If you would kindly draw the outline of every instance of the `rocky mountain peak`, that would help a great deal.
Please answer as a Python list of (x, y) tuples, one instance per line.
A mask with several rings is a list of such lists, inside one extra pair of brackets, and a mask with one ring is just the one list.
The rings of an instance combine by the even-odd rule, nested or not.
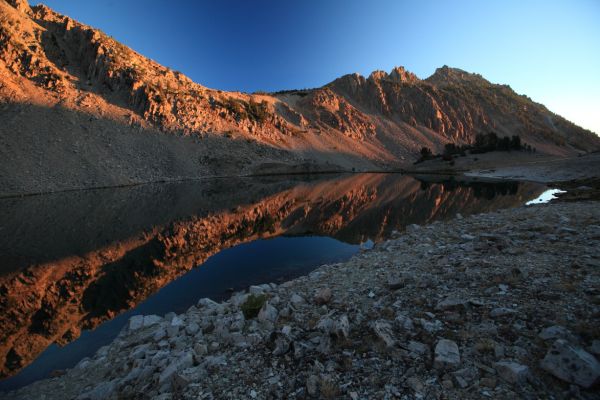
[(393, 68), (388, 77), (389, 80), (402, 83), (414, 83), (420, 80), (416, 75), (411, 72), (406, 70), (403, 66), (398, 66)]
[(345, 90), (349, 93), (355, 93), (365, 84), (366, 80), (363, 76), (358, 73), (344, 75), (325, 86), (327, 87), (338, 88)]
[(10, 5), (22, 13), (31, 14), (31, 9), (27, 0), (6, 0), (9, 5)]
[(368, 80), (373, 81), (379, 81), (386, 80), (390, 77), (389, 76), (385, 71), (379, 70), (375, 70), (369, 75)]
[(485, 80), (481, 75), (467, 72), (458, 68), (452, 68), (445, 65), (437, 69), (426, 81), (435, 85), (458, 84), (462, 84), (470, 82), (475, 83), (489, 84), (489, 81)]
[(398, 66), (393, 68), (389, 75), (387, 72), (380, 70), (376, 70), (372, 72), (369, 76), (368, 80), (375, 82), (386, 81), (401, 83), (414, 83), (420, 80), (414, 73), (407, 71), (403, 66)]

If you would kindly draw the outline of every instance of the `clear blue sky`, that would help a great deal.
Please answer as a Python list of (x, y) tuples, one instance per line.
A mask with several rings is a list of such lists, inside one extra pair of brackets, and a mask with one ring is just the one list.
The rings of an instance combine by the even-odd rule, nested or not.
[(248, 91), (264, 90), (269, 91), (320, 86), (346, 73), (358, 72), (366, 76), (374, 69), (390, 70), (393, 66), (402, 65), (422, 78), (431, 75), (436, 68), (445, 64), (481, 74), (492, 82), (508, 84), (519, 93), (526, 95), (580, 125), (600, 134), (600, 0), (514, 0), (430, 1), (273, 0), (205, 1), (129, 0), (125, 1), (109, 0), (82, 1), (68, 0), (46, 0), (45, 4), (82, 22), (101, 29), (118, 40), (160, 63), (184, 73), (200, 84), (217, 89)]

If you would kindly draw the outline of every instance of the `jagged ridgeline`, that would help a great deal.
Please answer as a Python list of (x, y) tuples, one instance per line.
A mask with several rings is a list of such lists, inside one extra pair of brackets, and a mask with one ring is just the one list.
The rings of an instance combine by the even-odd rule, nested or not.
[[(44, 5), (30, 7), (25, 0), (0, 0), (0, 94), (5, 116), (3, 136), (11, 148), (6, 154), (2, 185), (17, 192), (30, 191), (17, 167), (38, 171), (39, 180), (28, 186), (63, 188), (249, 172), (274, 162), (290, 165), (311, 164), (326, 169), (372, 168), (413, 162), (424, 145), (439, 153), (446, 143), (471, 144), (477, 135), (495, 131), (500, 137), (517, 135), (543, 153), (565, 155), (600, 148), (600, 140), (596, 135), (573, 124), (525, 96), (517, 95), (509, 86), (492, 84), (480, 76), (444, 66), (424, 81), (400, 66), (389, 73), (375, 70), (368, 78), (355, 74), (343, 76), (320, 88), (251, 94), (210, 89), (193, 82), (186, 76), (150, 60), (100, 31), (57, 13)], [(89, 170), (71, 182), (72, 166), (86, 164)], [(48, 161), (36, 153), (54, 153)], [(81, 147), (75, 153), (71, 147), (74, 143)], [(53, 159), (65, 160), (60, 164)]]

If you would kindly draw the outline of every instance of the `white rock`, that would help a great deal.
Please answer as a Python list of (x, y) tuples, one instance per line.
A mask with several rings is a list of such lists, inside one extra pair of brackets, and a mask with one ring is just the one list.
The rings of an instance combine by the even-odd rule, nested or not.
[(167, 335), (166, 329), (162, 327), (158, 328), (160, 329), (157, 329), (153, 337), (154, 342), (158, 342), (165, 338)]
[(267, 283), (260, 285), (252, 285), (248, 290), (249, 294), (260, 295), (258, 294), (268, 293), (272, 290), (271, 286)]
[(270, 302), (266, 302), (262, 307), (258, 315), (258, 320), (262, 322), (266, 321), (273, 322), (273, 323), (277, 320), (278, 314), (278, 313), (277, 309), (273, 306), (268, 303)]
[(331, 318), (327, 316), (324, 316), (324, 317), (320, 319), (316, 326), (317, 329), (326, 334), (332, 334), (334, 331), (336, 326), (335, 321)]
[(144, 321), (144, 316), (142, 315), (138, 315), (131, 317), (129, 320), (128, 330), (130, 331), (134, 331), (139, 329), (143, 327)]
[(290, 302), (296, 307), (302, 305), (306, 303), (305, 299), (296, 293), (293, 293), (290, 298)]
[(429, 346), (423, 343), (415, 341), (410, 341), (406, 347), (407, 350), (413, 353), (418, 356), (422, 356), (427, 355), (430, 351), (430, 350)]
[(239, 307), (243, 304), (245, 303), (249, 296), (250, 295), (242, 292), (239, 292), (232, 296), (230, 300), (231, 304), (235, 307)]
[(282, 355), (286, 353), (290, 350), (290, 339), (284, 336), (279, 336), (275, 341), (275, 348), (272, 353), (272, 354), (278, 356)]
[(464, 307), (466, 303), (466, 301), (462, 299), (453, 297), (448, 297), (440, 302), (435, 306), (436, 310), (447, 310), (460, 307)]
[(171, 320), (177, 315), (173, 312), (170, 312), (166, 314), (165, 315), (164, 319), (169, 322), (171, 322)]
[(207, 356), (204, 361), (203, 363), (206, 368), (213, 368), (218, 367), (225, 366), (228, 364), (226, 359), (224, 355), (219, 355), (221, 356)]
[(94, 387), (93, 389), (88, 392), (82, 394), (76, 399), (95, 400), (102, 400), (107, 399), (112, 397), (116, 390), (118, 381), (117, 379), (106, 382), (103, 382)]
[(197, 302), (198, 307), (203, 308), (208, 308), (208, 309), (217, 307), (220, 304), (208, 298), (202, 298)]
[(252, 295), (258, 295), (263, 294), (265, 293), (265, 289), (261, 286), (254, 285), (249, 287), (249, 293)]
[(332, 297), (332, 292), (330, 288), (322, 288), (317, 291), (314, 297), (314, 301), (317, 305), (321, 305), (329, 303)]
[(411, 318), (405, 315), (406, 314), (399, 313), (398, 315), (397, 313), (395, 320), (402, 329), (409, 332), (413, 332), (414, 330), (414, 324)]
[(156, 315), (147, 315), (143, 317), (143, 326), (146, 327), (154, 325), (159, 323), (163, 320), (162, 319), (160, 316)]
[(516, 310), (507, 308), (503, 308), (502, 307), (498, 308), (495, 308), (490, 311), (490, 317), (495, 318), (513, 314), (516, 313)]
[(549, 350), (541, 363), (541, 367), (558, 378), (565, 381), (577, 384), (585, 388), (589, 388), (595, 384), (600, 380), (600, 364), (595, 357), (584, 350), (573, 346), (563, 339), (557, 339)]
[(440, 320), (429, 321), (422, 318), (418, 320), (424, 330), (425, 330), (429, 333), (432, 334), (442, 329), (443, 325), (443, 324)]
[(460, 363), (460, 355), (458, 345), (453, 341), (445, 339), (440, 339), (436, 345), (434, 353), (435, 353), (434, 360), (434, 367), (437, 369), (451, 369), (457, 367)]
[(338, 337), (341, 337), (348, 338), (350, 330), (350, 325), (349, 321), (348, 316), (344, 314), (340, 317), (336, 323), (336, 326), (335, 331)]
[(196, 355), (199, 356), (203, 356), (207, 354), (208, 352), (208, 348), (206, 344), (202, 343), (196, 343), (193, 348)]
[(290, 336), (292, 331), (292, 330), (291, 326), (287, 325), (285, 325), (281, 330), (281, 332), (283, 335)]
[(512, 384), (523, 384), (526, 382), (530, 372), (528, 367), (524, 365), (519, 364), (515, 362), (506, 360), (494, 363), (494, 367), (500, 377), (504, 380)]
[(396, 341), (393, 335), (392, 327), (388, 322), (379, 320), (374, 322), (372, 326), (373, 330), (378, 337), (387, 345), (385, 346), (392, 347), (396, 342)]
[(181, 356), (177, 359), (169, 364), (168, 367), (163, 370), (159, 377), (159, 384), (162, 384), (166, 382), (171, 378), (173, 374), (184, 369), (193, 366), (193, 356), (191, 352), (186, 352)]
[(417, 232), (422, 228), (418, 225), (414, 224), (411, 224), (406, 227), (406, 231), (410, 233)]
[(145, 358), (147, 351), (150, 347), (150, 344), (143, 344), (135, 347), (133, 351), (130, 354), (130, 358), (133, 359), (140, 359)]
[(190, 322), (185, 328), (188, 335), (194, 335), (198, 332), (200, 328), (198, 324), (194, 322)]
[(170, 338), (175, 337), (179, 332), (180, 326), (178, 325), (172, 326), (174, 325), (168, 325), (166, 329), (167, 336)]
[(475, 368), (463, 368), (456, 371), (451, 374), (458, 386), (462, 388), (466, 388), (475, 380), (479, 377), (479, 371)]
[(538, 336), (543, 340), (547, 340), (564, 339), (568, 341), (574, 341), (575, 339), (573, 335), (565, 328), (561, 326), (556, 325), (545, 328), (541, 331)]

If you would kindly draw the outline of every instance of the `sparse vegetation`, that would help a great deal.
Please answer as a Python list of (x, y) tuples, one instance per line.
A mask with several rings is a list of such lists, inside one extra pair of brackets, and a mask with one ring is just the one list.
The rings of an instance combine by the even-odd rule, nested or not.
[(211, 105), (215, 108), (218, 107), (226, 109), (231, 114), (232, 114), (237, 121), (245, 120), (252, 120), (261, 123), (267, 120), (270, 114), (268, 110), (268, 104), (265, 100), (259, 103), (252, 100), (248, 102), (240, 99), (228, 98), (220, 102), (218, 100), (212, 99)]
[(469, 145), (458, 145), (454, 143), (447, 143), (444, 147), (443, 153), (434, 155), (431, 149), (427, 147), (423, 147), (420, 151), (420, 158), (414, 163), (419, 163), (430, 159), (439, 158), (452, 163), (455, 156), (466, 156), (468, 150), (471, 154), (479, 154), (494, 151), (521, 151), (534, 152), (537, 150), (530, 145), (522, 142), (520, 136), (516, 135), (503, 137), (499, 137), (494, 131), (487, 134), (477, 134), (473, 143)]
[(255, 295), (251, 294), (253, 295), (249, 295), (245, 302), (241, 305), (241, 309), (246, 319), (251, 319), (257, 317), (261, 309), (266, 302), (267, 296), (263, 294), (259, 295)]

